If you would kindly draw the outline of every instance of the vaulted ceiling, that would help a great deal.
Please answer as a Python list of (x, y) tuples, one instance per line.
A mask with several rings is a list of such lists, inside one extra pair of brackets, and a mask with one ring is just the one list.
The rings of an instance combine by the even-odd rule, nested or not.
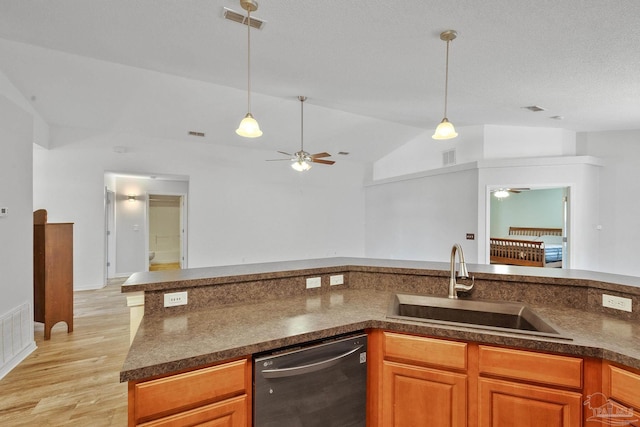
[[(351, 151), (365, 161), (372, 161), (406, 141), (433, 129), (443, 116), (445, 43), (438, 38), (441, 31), (455, 28), (460, 35), (451, 43), (448, 117), (458, 128), (484, 124), (564, 128), (576, 131), (640, 129), (640, 3), (636, 0), (597, 1), (593, 0), (510, 0), (460, 1), (408, 0), (359, 2), (339, 0), (261, 1), (253, 16), (267, 22), (262, 29), (251, 31), (253, 111), (265, 134), (258, 140), (244, 140), (233, 133), (246, 111), (247, 26), (223, 19), (223, 7), (243, 13), (238, 0), (1, 0), (0, 5), (0, 68), (49, 124), (117, 132), (129, 132), (181, 139), (190, 130), (206, 132), (205, 143), (233, 144), (264, 149), (295, 150), (300, 138), (298, 95), (305, 95), (305, 146), (311, 150)], [(546, 110), (534, 113), (522, 107), (535, 105)], [(425, 143), (434, 143), (426, 134)]]

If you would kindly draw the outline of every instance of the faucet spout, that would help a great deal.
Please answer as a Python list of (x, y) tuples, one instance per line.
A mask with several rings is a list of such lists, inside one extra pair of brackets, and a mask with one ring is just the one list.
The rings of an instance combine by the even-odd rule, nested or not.
[(457, 291), (470, 291), (474, 285), (474, 281), (473, 276), (471, 285), (464, 285), (456, 283), (456, 276), (455, 261), (456, 251), (459, 255), (459, 278), (468, 279), (469, 275), (466, 265), (462, 248), (459, 244), (455, 243), (452, 248), (450, 259), (450, 277), (448, 297), (453, 299), (457, 298)]

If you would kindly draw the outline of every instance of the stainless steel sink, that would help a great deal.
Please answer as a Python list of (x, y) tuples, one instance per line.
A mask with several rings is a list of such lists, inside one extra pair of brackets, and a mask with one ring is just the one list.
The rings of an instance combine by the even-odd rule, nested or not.
[(566, 339), (548, 322), (541, 318), (527, 306), (518, 302), (477, 300), (452, 299), (444, 297), (401, 294), (396, 294), (392, 299), (387, 316), (391, 318), (451, 325), (466, 326), (497, 331), (512, 332)]

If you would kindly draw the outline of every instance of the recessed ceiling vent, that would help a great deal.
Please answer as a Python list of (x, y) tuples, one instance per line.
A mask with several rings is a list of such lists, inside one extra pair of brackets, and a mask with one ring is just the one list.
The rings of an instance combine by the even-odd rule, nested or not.
[(205, 134), (204, 132), (192, 131), (188, 131), (188, 135), (192, 136), (203, 137), (205, 136)]
[[(246, 15), (237, 12), (227, 8), (223, 6), (223, 16), (225, 19), (245, 25), (247, 25), (248, 20)], [(252, 15), (251, 20), (251, 28), (262, 29), (267, 22), (253, 16)]]
[(530, 111), (535, 112), (545, 111), (545, 108), (535, 105), (531, 105), (533, 106), (526, 106), (521, 108), (525, 109), (530, 110)]

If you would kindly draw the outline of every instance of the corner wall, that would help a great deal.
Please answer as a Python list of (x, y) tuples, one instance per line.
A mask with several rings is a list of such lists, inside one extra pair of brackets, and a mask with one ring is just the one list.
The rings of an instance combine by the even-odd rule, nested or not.
[(0, 299), (0, 379), (35, 349), (33, 321), (33, 232), (32, 175), (33, 117), (6, 97), (0, 94), (0, 207), (8, 208), (8, 215), (0, 217), (0, 234), (2, 241), (0, 248), (0, 291), (2, 295)]

